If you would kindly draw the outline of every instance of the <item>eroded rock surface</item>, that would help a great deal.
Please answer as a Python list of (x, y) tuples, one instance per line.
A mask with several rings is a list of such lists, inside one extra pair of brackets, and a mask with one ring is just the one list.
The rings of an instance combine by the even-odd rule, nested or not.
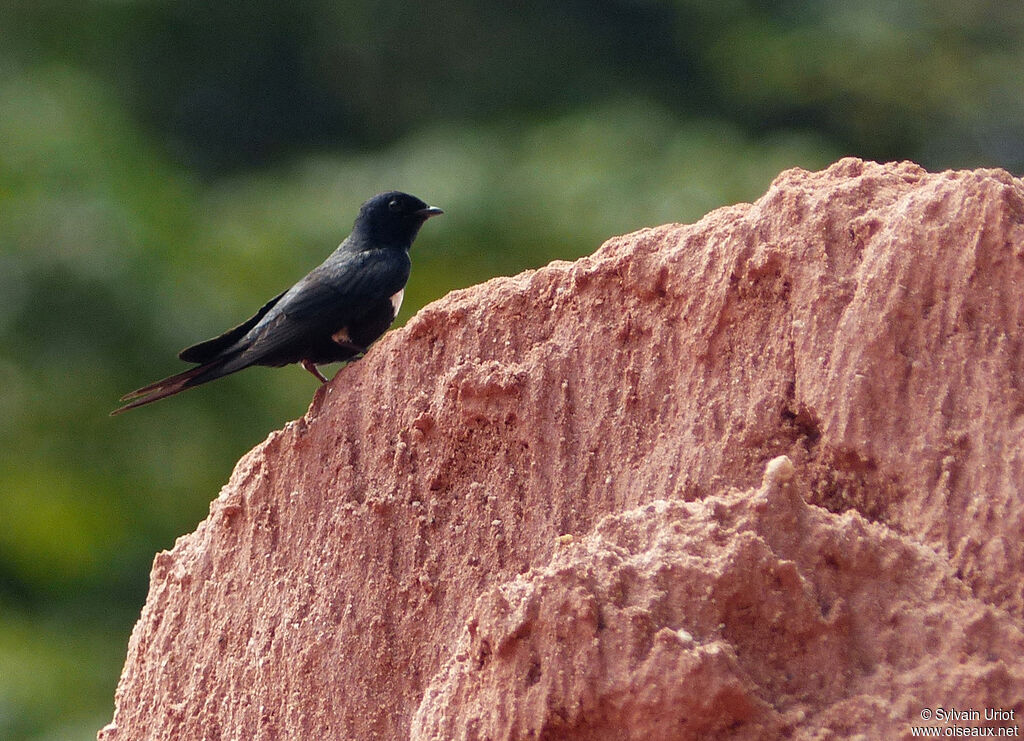
[(245, 456), (198, 529), (155, 559), (149, 598), (131, 639), (114, 718), (100, 739), (634, 739), (908, 737), (923, 708), (1005, 708), (1024, 726), (1024, 183), (999, 170), (928, 174), (910, 163), (879, 165), (846, 158), (821, 173), (785, 171), (758, 202), (716, 210), (694, 225), (669, 225), (613, 239), (592, 256), (459, 291), (427, 307), (318, 393), (308, 413)]

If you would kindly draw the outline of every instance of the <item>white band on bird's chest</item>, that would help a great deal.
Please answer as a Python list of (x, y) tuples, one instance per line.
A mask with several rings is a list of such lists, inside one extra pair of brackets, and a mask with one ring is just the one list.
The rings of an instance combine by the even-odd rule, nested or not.
[(401, 307), (404, 296), (404, 288), (390, 297), (390, 301), (393, 307), (393, 319), (397, 316)]

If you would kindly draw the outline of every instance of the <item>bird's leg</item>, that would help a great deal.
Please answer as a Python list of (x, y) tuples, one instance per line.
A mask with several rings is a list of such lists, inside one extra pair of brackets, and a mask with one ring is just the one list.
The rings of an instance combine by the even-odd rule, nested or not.
[(307, 371), (313, 375), (322, 383), (327, 383), (328, 379), (324, 376), (313, 362), (307, 359), (301, 360), (301, 366)]

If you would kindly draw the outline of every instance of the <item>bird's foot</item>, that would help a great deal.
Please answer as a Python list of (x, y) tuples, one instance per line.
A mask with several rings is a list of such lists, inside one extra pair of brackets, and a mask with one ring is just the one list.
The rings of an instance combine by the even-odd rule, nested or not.
[(308, 360), (302, 360), (301, 365), (304, 369), (313, 375), (322, 383), (327, 383), (328, 379), (321, 373), (316, 364)]

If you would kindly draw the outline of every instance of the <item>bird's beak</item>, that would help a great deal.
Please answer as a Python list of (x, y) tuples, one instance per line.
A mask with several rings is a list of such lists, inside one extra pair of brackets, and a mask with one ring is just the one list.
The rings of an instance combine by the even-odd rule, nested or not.
[(444, 214), (444, 211), (440, 208), (431, 206), (417, 211), (416, 210), (415, 214), (425, 219), (435, 216)]

